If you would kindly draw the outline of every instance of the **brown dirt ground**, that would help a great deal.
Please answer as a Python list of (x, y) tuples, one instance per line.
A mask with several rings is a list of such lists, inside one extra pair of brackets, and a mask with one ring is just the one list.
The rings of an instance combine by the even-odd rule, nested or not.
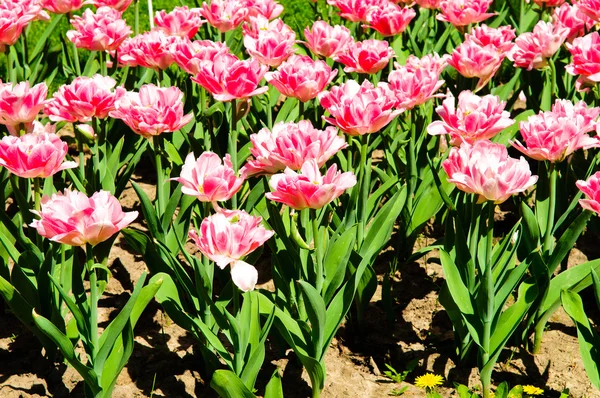
[[(452, 395), (451, 382), (478, 386), (477, 371), (465, 366), (457, 366), (453, 360), (453, 336), (450, 323), (437, 299), (437, 292), (443, 281), (441, 268), (438, 264), (424, 260), (400, 268), (391, 282), (394, 298), (395, 323), (387, 319), (381, 295), (382, 271), (377, 292), (371, 301), (364, 326), (343, 326), (326, 355), (327, 380), (322, 397), (387, 397), (393, 390), (408, 386), (403, 397), (424, 397), (424, 393), (411, 384), (417, 376), (429, 371), (441, 374), (448, 380), (438, 391), (444, 398)], [(113, 396), (117, 398), (158, 397), (211, 397), (215, 395), (200, 375), (201, 359), (194, 349), (196, 341), (166, 316), (158, 305), (150, 304), (136, 327), (135, 349), (130, 361), (118, 380)], [(600, 397), (600, 393), (589, 383), (580, 358), (575, 327), (563, 311), (558, 311), (551, 319), (539, 354), (535, 356), (517, 350), (507, 349), (493, 376), (494, 382), (508, 381), (510, 385), (531, 384), (544, 388), (546, 397), (558, 397), (564, 388), (569, 388), (572, 397)], [(83, 397), (82, 380), (72, 368), (44, 360), (36, 340), (7, 310), (0, 314), (0, 398), (30, 397)], [(101, 320), (107, 320), (111, 312), (125, 303), (134, 284), (145, 269), (141, 258), (130, 253), (122, 242), (117, 242), (111, 256), (112, 277), (102, 300)], [(277, 367), (282, 374), (285, 397), (310, 397), (309, 379), (291, 353), (278, 355), (274, 349), (270, 360), (265, 361), (265, 375)], [(418, 362), (403, 384), (395, 384), (382, 375), (387, 363), (401, 372), (412, 359)], [(125, 207), (132, 208), (138, 204), (134, 190), (128, 189), (121, 197)], [(570, 266), (586, 261), (587, 256), (576, 248), (568, 261)], [(259, 392), (264, 391), (265, 380), (259, 379), (257, 386)], [(416, 242), (419, 247), (432, 243), (432, 239)], [(269, 281), (262, 281), (261, 288), (269, 288)], [(143, 184), (151, 195), (152, 185)], [(384, 253), (381, 268), (386, 267)]]

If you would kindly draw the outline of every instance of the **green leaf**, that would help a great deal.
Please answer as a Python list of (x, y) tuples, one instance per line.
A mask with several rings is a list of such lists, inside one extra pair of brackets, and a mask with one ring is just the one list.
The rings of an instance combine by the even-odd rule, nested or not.
[(451, 296), (462, 313), (466, 315), (474, 315), (474, 309), (470, 293), (463, 281), (460, 273), (455, 263), (450, 256), (445, 250), (440, 250), (440, 258), (446, 281)]
[(281, 122), (286, 122), (295, 120), (297, 118), (299, 110), (297, 106), (297, 99), (290, 97), (288, 97), (279, 111), (275, 120), (274, 124)]
[(533, 251), (539, 248), (540, 244), (540, 229), (537, 222), (535, 215), (531, 209), (524, 200), (521, 204), (521, 213), (523, 221), (524, 228), (522, 230), (523, 235), (522, 239), (524, 245), (527, 252), (523, 255), (526, 256)]
[[(44, 47), (48, 42), (48, 37), (55, 31), (57, 26), (60, 22), (62, 20), (63, 14), (57, 14), (59, 15), (54, 15), (50, 23), (43, 32), (41, 36), (35, 38), (37, 41), (37, 43), (29, 58), (30, 61), (35, 59), (39, 54), (41, 54)], [(32, 84), (36, 82), (30, 82)]]
[(59, 292), (62, 298), (65, 302), (68, 308), (71, 312), (76, 322), (77, 328), (79, 332), (79, 336), (82, 340), (84, 344), (88, 344), (89, 339), (88, 338), (90, 335), (87, 322), (85, 320), (86, 318), (79, 308), (75, 302), (63, 288), (57, 280), (53, 276), (49, 274), (48, 276), (55, 287)]
[(156, 239), (163, 240), (164, 238), (164, 233), (159, 222), (159, 220), (153, 205), (147, 195), (143, 190), (136, 182), (132, 182), (132, 185), (138, 196), (140, 200), (142, 212), (148, 226), (148, 229), (152, 237)]
[(353, 226), (352, 228), (348, 229), (341, 235), (335, 235), (329, 243), (324, 260), (324, 267), (326, 275), (326, 279), (323, 287), (325, 303), (329, 303), (335, 293), (343, 281), (353, 249), (356, 238), (356, 232), (357, 226)]
[(585, 209), (571, 224), (559, 239), (551, 256), (548, 262), (548, 269), (549, 275), (553, 274), (555, 270), (566, 257), (573, 247), (574, 247), (575, 243), (585, 228), (589, 219), (593, 213)]
[(247, 388), (239, 377), (234, 373), (228, 370), (217, 370), (213, 375), (210, 385), (222, 398), (256, 398), (256, 396)]
[(305, 299), (306, 308), (309, 320), (311, 324), (313, 352), (314, 357), (322, 360), (327, 347), (323, 347), (324, 331), (326, 320), (326, 309), (323, 300), (316, 289), (308, 283), (304, 281), (298, 281)]
[(279, 369), (276, 369), (271, 377), (271, 378), (266, 387), (265, 392), (264, 398), (284, 398), (282, 385), (281, 378), (279, 371)]

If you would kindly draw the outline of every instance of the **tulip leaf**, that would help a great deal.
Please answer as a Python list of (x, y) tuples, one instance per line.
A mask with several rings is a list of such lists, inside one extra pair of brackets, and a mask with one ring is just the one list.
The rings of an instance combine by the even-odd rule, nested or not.
[(472, 315), (475, 313), (470, 293), (463, 281), (460, 273), (455, 263), (450, 256), (445, 250), (440, 250), (440, 257), (447, 285), (450, 292), (451, 296), (462, 313), (466, 315)]
[(89, 340), (88, 338), (90, 335), (88, 325), (85, 320), (87, 317), (80, 309), (75, 302), (55, 278), (55, 277), (49, 274), (48, 276), (50, 280), (58, 291), (68, 308), (71, 312), (76, 322), (77, 328), (79, 332), (79, 336), (85, 345), (87, 345)]
[(40, 54), (42, 54), (44, 47), (48, 42), (48, 37), (55, 31), (57, 26), (63, 18), (63, 14), (56, 14), (55, 16), (54, 14), (50, 23), (46, 28), (41, 36), (36, 36), (37, 43), (33, 50), (28, 58), (30, 62), (36, 58)]
[(144, 191), (136, 182), (132, 182), (132, 185), (138, 196), (140, 200), (142, 212), (148, 226), (151, 236), (156, 239), (163, 240), (164, 238), (164, 234), (160, 224), (158, 218), (157, 214), (150, 200), (147, 195)]
[(281, 376), (277, 368), (273, 373), (273, 374), (265, 389), (265, 393), (264, 398), (284, 398), (282, 384), (281, 380)]
[(557, 242), (554, 250), (548, 262), (548, 271), (549, 275), (553, 274), (555, 270), (566, 257), (573, 247), (574, 247), (575, 243), (585, 228), (589, 219), (593, 213), (585, 209), (569, 226)]
[(348, 267), (348, 263), (351, 256), (356, 238), (356, 229), (358, 228), (356, 225), (351, 228), (346, 230), (343, 234), (334, 236), (330, 242), (327, 249), (324, 260), (324, 267), (326, 275), (326, 279), (323, 288), (324, 294), (323, 298), (326, 304), (330, 302), (338, 288), (342, 284)]
[(298, 114), (297, 99), (290, 97), (288, 97), (283, 104), (280, 109), (277, 115), (276, 119), (274, 123), (283, 122), (287, 122), (291, 121), (296, 120)]
[(313, 354), (315, 358), (321, 359), (325, 352), (326, 347), (323, 347), (324, 330), (326, 318), (326, 309), (323, 300), (316, 289), (308, 283), (304, 281), (298, 281), (305, 299), (306, 308), (309, 320), (311, 325), (312, 343), (314, 349)]
[(591, 270), (591, 274), (593, 283), (595, 297), (598, 308), (600, 308), (600, 278), (596, 270), (592, 268)]
[(536, 220), (536, 216), (524, 200), (521, 204), (521, 214), (523, 221), (524, 228), (521, 230), (522, 234), (522, 241), (526, 251), (523, 255), (526, 256), (530, 253), (538, 248), (540, 243), (540, 229)]
[(256, 398), (256, 396), (248, 389), (237, 375), (229, 370), (225, 370), (221, 369), (216, 371), (211, 379), (210, 386), (223, 398)]

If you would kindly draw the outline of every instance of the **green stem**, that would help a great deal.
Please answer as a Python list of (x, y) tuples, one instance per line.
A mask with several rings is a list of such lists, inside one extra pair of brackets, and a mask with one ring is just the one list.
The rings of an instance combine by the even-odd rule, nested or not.
[(98, 347), (98, 303), (99, 298), (98, 295), (98, 290), (96, 269), (94, 267), (93, 245), (86, 243), (86, 267), (89, 275), (90, 289), (90, 299), (89, 303), (90, 319), (90, 340), (92, 351), (90, 354), (90, 359), (93, 364)]
[(159, 134), (153, 137), (154, 152), (155, 158), (155, 163), (157, 176), (156, 199), (156, 210), (159, 217), (163, 214), (164, 210), (165, 202), (163, 184), (164, 186), (164, 179), (162, 165), (162, 138)]
[(107, 76), (107, 71), (105, 53), (102, 51), (98, 51), (98, 56), (100, 67), (100, 69), (101, 75), (106, 76)]
[(358, 207), (358, 218), (360, 225), (358, 229), (358, 247), (361, 247), (364, 237), (364, 233), (366, 226), (368, 193), (369, 191), (369, 184), (368, 177), (369, 173), (367, 169), (369, 165), (367, 163), (368, 142), (369, 136), (365, 134), (361, 138), (361, 147), (360, 151), (361, 159), (359, 167), (360, 173), (360, 182)]
[(546, 230), (544, 236), (544, 244), (543, 249), (545, 254), (549, 257), (553, 252), (552, 241), (555, 215), (556, 197), (557, 171), (554, 163), (549, 163), (548, 169), (549, 187), (549, 201), (547, 221)]
[(313, 239), (315, 252), (316, 264), (316, 271), (315, 269), (316, 276), (315, 287), (320, 294), (323, 286), (324, 280), (323, 257), (323, 250), (321, 237), (319, 231), (319, 222), (316, 209), (311, 209), (310, 215), (312, 219)]
[[(41, 188), (40, 179), (39, 177), (35, 177), (34, 179), (33, 177), (34, 187), (34, 208), (36, 211), (40, 211), (41, 195)], [(36, 241), (38, 248), (42, 249), (42, 237), (39, 233), (37, 234), (36, 235)]]
[(417, 175), (416, 154), (416, 125), (415, 121), (413, 117), (414, 112), (412, 111), (408, 113), (408, 118), (410, 125), (410, 135), (408, 153), (409, 178), (408, 181), (408, 194), (407, 199), (408, 209), (411, 213), (413, 209), (414, 194), (416, 190)]
[(470, 240), (469, 247), (472, 263), (468, 270), (469, 286), (469, 291), (473, 294), (476, 285), (475, 280), (476, 271), (477, 267), (477, 247), (479, 239), (479, 213), (481, 209), (475, 200), (471, 204), (470, 236)]
[(153, 9), (153, 5), (152, 0), (148, 0), (148, 10), (149, 20), (149, 24), (151, 31), (154, 27), (154, 18), (153, 13), (154, 15)]
[(299, 103), (299, 120), (305, 119), (303, 117), (305, 110), (305, 105), (303, 101), (299, 100), (298, 99)]
[[(237, 107), (236, 101), (234, 98), (231, 102), (231, 107), (230, 132), (228, 140), (229, 142), (229, 152), (234, 171), (237, 173), (238, 167), (237, 153), (238, 135), (237, 126), (238, 122), (237, 117)], [(237, 194), (231, 198), (232, 206), (234, 209), (237, 208)]]
[[(78, 49), (75, 43), (73, 43), (73, 54), (74, 58), (75, 70), (78, 76), (81, 76), (81, 70), (79, 58), (78, 53)], [(71, 19), (69, 16), (69, 20)]]
[(136, 37), (139, 33), (139, 16), (140, 0), (135, 0), (134, 9), (135, 16), (134, 19), (134, 35), (136, 35)]
[[(488, 213), (487, 226), (486, 259), (485, 270), (483, 276), (483, 282), (481, 287), (485, 289), (486, 297), (486, 309), (483, 321), (483, 335), (482, 344), (483, 348), (482, 363), (482, 367), (486, 367), (490, 359), (490, 344), (492, 324), (494, 317), (495, 299), (493, 271), (492, 256), (493, 232), (494, 218), (494, 203), (487, 201)], [(490, 381), (487, 376), (482, 378), (484, 397), (490, 397)]]
[(6, 58), (7, 62), (7, 81), (16, 84), (16, 69), (14, 68), (14, 64), (12, 54), (10, 50), (10, 46), (6, 46), (5, 51)]

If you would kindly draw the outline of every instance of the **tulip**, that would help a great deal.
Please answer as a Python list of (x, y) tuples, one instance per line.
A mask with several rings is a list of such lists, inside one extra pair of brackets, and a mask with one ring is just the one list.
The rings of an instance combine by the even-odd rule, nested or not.
[(338, 25), (333, 27), (324, 21), (315, 21), (312, 26), (313, 29), (305, 28), (304, 35), (306, 39), (305, 43), (310, 50), (312, 52), (317, 55), (334, 58), (338, 55), (345, 51), (346, 47), (350, 45), (354, 41), (350, 32), (346, 27)]
[(88, 4), (92, 4), (99, 8), (104, 6), (112, 8), (120, 12), (124, 12), (128, 7), (133, 0), (89, 0), (85, 2)]
[(569, 33), (568, 29), (555, 26), (551, 23), (547, 23), (543, 21), (539, 21), (534, 28), (533, 32), (527, 32), (522, 34), (515, 40), (515, 44), (507, 55), (510, 60), (514, 62), (514, 66), (524, 68), (528, 70), (537, 69), (541, 69), (547, 65), (547, 59), (553, 56), (566, 39)]
[(478, 195), (478, 203), (482, 203), (488, 200), (497, 204), (506, 201), (510, 196), (527, 190), (537, 182), (537, 176), (532, 176), (528, 163), (522, 156), (518, 159), (509, 157), (506, 147), (501, 144), (497, 144), (487, 140), (478, 140), (472, 145), (464, 143), (459, 147), (453, 147), (447, 159), (441, 164), (448, 176), (448, 181), (454, 184), (462, 191)]
[(435, 94), (443, 84), (444, 80), (439, 80), (439, 75), (446, 65), (446, 59), (435, 54), (424, 56), (421, 60), (413, 55), (409, 56), (406, 65), (402, 66), (395, 64), (396, 68), (388, 76), (389, 87), (394, 93), (397, 99), (395, 107), (399, 109), (408, 110), (424, 103), (434, 97), (439, 97), (443, 95)]
[(447, 63), (455, 68), (462, 76), (470, 78), (476, 77), (480, 79), (477, 84), (476, 91), (482, 88), (493, 76), (500, 67), (505, 55), (496, 47), (492, 45), (482, 46), (473, 40), (467, 39), (453, 51)]
[(569, 100), (557, 100), (550, 112), (541, 112), (520, 123), (520, 131), (526, 146), (517, 141), (511, 143), (514, 147), (526, 155), (537, 160), (547, 160), (554, 163), (562, 161), (573, 152), (579, 149), (588, 149), (594, 147), (600, 147), (600, 140), (596, 137), (591, 137), (587, 134), (598, 126), (595, 120), (600, 114), (600, 107), (588, 108), (585, 102), (581, 101), (574, 105)]
[(587, 91), (589, 86), (593, 86), (600, 81), (600, 34), (597, 32), (593, 32), (583, 37), (574, 39), (571, 44), (567, 43), (566, 45), (573, 57), (572, 62), (564, 68), (570, 75), (580, 75), (576, 83), (577, 90), (582, 91)]
[(464, 91), (459, 94), (457, 109), (455, 106), (455, 98), (451, 96), (445, 99), (442, 105), (435, 109), (443, 121), (434, 121), (427, 128), (428, 134), (437, 135), (449, 134), (451, 138), (451, 145), (458, 146), (465, 142), (471, 144), (478, 140), (488, 140), (504, 129), (514, 124), (514, 120), (510, 118), (510, 113), (504, 110), (506, 103), (501, 101), (497, 96), (492, 95), (478, 96), (470, 91)]
[(64, 161), (68, 151), (68, 144), (64, 142), (55, 134), (43, 131), (26, 134), (20, 137), (10, 136), (4, 136), (0, 142), (0, 165), (6, 168), (12, 173), (23, 178), (47, 178), (62, 170), (76, 167), (78, 163), (69, 161)]
[(498, 51), (503, 53), (509, 51), (513, 46), (512, 40), (515, 38), (515, 30), (509, 26), (502, 26), (498, 28), (491, 28), (484, 24), (483, 24), (472, 29), (470, 33), (465, 35), (467, 40), (470, 40), (482, 47), (489, 45), (495, 47)]
[(331, 118), (323, 118), (329, 123), (337, 126), (347, 134), (355, 136), (376, 132), (383, 128), (399, 114), (401, 110), (392, 110), (397, 101), (393, 92), (386, 83), (380, 83), (376, 88), (367, 79), (360, 86), (355, 80), (349, 80), (341, 85), (332, 87), (330, 91), (324, 91), (318, 95), (320, 104), (330, 112)]
[(441, 14), (436, 15), (438, 20), (448, 22), (455, 26), (460, 28), (475, 23), (480, 22), (490, 17), (495, 15), (495, 13), (486, 13), (493, 0), (442, 0), (440, 6)]
[(176, 42), (173, 48), (173, 56), (176, 63), (186, 72), (192, 75), (198, 74), (201, 70), (200, 65), (205, 61), (215, 62), (213, 61), (218, 54), (230, 52), (225, 43), (219, 42), (215, 42), (208, 40), (201, 40), (191, 41), (188, 39), (183, 39)]
[(43, 0), (39, 2), (43, 8), (53, 13), (58, 14), (65, 14), (70, 13), (79, 9), (83, 6), (84, 2), (83, 0)]
[(174, 63), (173, 47), (180, 39), (175, 36), (169, 36), (161, 30), (152, 30), (127, 39), (121, 45), (118, 52), (118, 60), (121, 65), (136, 66), (140, 66), (157, 70), (164, 70)]
[(345, 65), (344, 71), (348, 73), (353, 72), (371, 74), (377, 73), (389, 64), (390, 59), (395, 55), (393, 50), (387, 41), (373, 40), (366, 40), (362, 42), (352, 42), (346, 49), (346, 50), (338, 55), (335, 60)]
[(46, 20), (50, 19), (49, 15), (43, 10), (41, 5), (36, 0), (21, 0), (19, 1), (4, 1), (0, 2), (0, 50), (5, 52), (5, 45), (11, 46), (15, 44), (24, 29), (31, 21), (39, 19)]
[(571, 5), (567, 4), (563, 4), (558, 8), (556, 8), (553, 14), (553, 23), (559, 28), (564, 28), (568, 29), (568, 35), (566, 41), (570, 44), (575, 39), (584, 35), (586, 31), (591, 30), (595, 21), (588, 17), (580, 8), (578, 4)]
[(199, 8), (194, 8), (190, 9), (186, 6), (181, 7), (176, 7), (169, 13), (163, 10), (157, 12), (154, 20), (156, 28), (155, 29), (164, 31), (168, 35), (191, 39), (196, 35), (200, 26), (205, 22), (201, 17), (201, 13)]
[(586, 195), (587, 199), (580, 199), (579, 204), (585, 209), (594, 212), (600, 216), (600, 172), (596, 172), (595, 174), (590, 177), (587, 181), (579, 180), (576, 182), (576, 186)]
[(282, 5), (273, 0), (245, 0), (246, 7), (248, 8), (248, 18), (261, 16), (269, 20), (275, 19), (280, 16), (284, 9)]
[(130, 28), (121, 17), (121, 12), (109, 7), (100, 7), (94, 14), (91, 9), (86, 9), (82, 16), (75, 16), (71, 19), (71, 23), (75, 29), (67, 32), (68, 39), (78, 47), (92, 51), (115, 51), (132, 32)]
[(423, 8), (432, 9), (438, 9), (440, 6), (441, 0), (415, 0), (415, 3), (420, 6), (419, 7)]
[(148, 138), (158, 135), (164, 132), (171, 132), (179, 130), (191, 121), (193, 116), (191, 113), (184, 116), (183, 111), (183, 92), (176, 87), (160, 88), (151, 84), (141, 86), (139, 93), (133, 92), (128, 92), (121, 98), (115, 102), (115, 109), (109, 113), (111, 117), (123, 120), (134, 132)]
[(367, 13), (366, 18), (369, 25), (365, 25), (365, 27), (371, 27), (380, 33), (384, 36), (393, 36), (404, 32), (411, 20), (417, 15), (413, 8), (402, 8), (393, 3), (389, 2), (380, 7), (372, 7)]
[[(540, 7), (544, 8), (555, 7), (561, 6), (567, 0), (533, 0), (534, 3)], [(529, 3), (531, 1), (529, 0), (525, 0)]]
[(34, 121), (46, 102), (48, 87), (43, 82), (31, 87), (28, 82), (24, 82), (14, 85), (10, 83), (2, 84), (0, 80), (0, 124), (6, 125), (11, 135), (18, 135), (22, 128), (27, 132), (31, 131)]
[(357, 184), (356, 176), (351, 172), (342, 173), (337, 171), (337, 167), (335, 164), (330, 167), (324, 176), (320, 173), (318, 163), (313, 159), (305, 161), (299, 174), (287, 167), (283, 174), (276, 174), (271, 177), (269, 181), (269, 185), (273, 191), (265, 195), (269, 199), (281, 203), (297, 210), (301, 210), (309, 208), (314, 209), (320, 209), (340, 196), (348, 189)]
[[(423, 69), (434, 73), (440, 75), (445, 68), (447, 67), (448, 63), (449, 55), (445, 55), (441, 57), (436, 53), (424, 55), (421, 59), (413, 55), (409, 55), (407, 59), (404, 67), (408, 70), (412, 72)], [(394, 67), (399, 68), (399, 64), (396, 63)]]
[(202, 16), (207, 20), (210, 25), (216, 28), (223, 33), (227, 32), (236, 28), (246, 19), (249, 12), (248, 9), (242, 0), (211, 0), (210, 4), (203, 3), (201, 11)]
[(384, 0), (327, 0), (327, 3), (340, 9), (340, 16), (343, 18), (353, 22), (367, 22), (367, 13), (373, 8), (381, 7), (388, 1)]
[(280, 19), (270, 21), (261, 15), (255, 18), (250, 18), (250, 23), (244, 26), (244, 35), (243, 42), (248, 54), (263, 64), (268, 65), (273, 67), (277, 67), (293, 53), (293, 46), (295, 43), (295, 32)]
[(580, 10), (584, 13), (590, 18), (596, 22), (600, 22), (600, 0), (580, 0), (576, 2), (576, 3)]
[(222, 162), (217, 154), (210, 152), (203, 152), (196, 161), (193, 153), (188, 154), (181, 171), (180, 177), (171, 179), (179, 182), (183, 185), (182, 190), (184, 194), (197, 197), (200, 202), (210, 202), (225, 201), (231, 199), (239, 190), (244, 182), (244, 178), (237, 177), (232, 165), (229, 154), (226, 155)]
[(108, 117), (109, 113), (115, 109), (115, 102), (124, 96), (127, 91), (122, 87), (116, 87), (116, 81), (110, 77), (97, 74), (90, 78), (83, 76), (75, 78), (71, 84), (61, 86), (53, 95), (53, 99), (49, 100), (44, 109), (45, 114), (49, 116), (50, 120), (57, 122), (61, 121), (85, 123), (90, 121), (94, 118), (103, 119)]
[(333, 71), (324, 61), (313, 61), (310, 57), (306, 56), (291, 55), (287, 60), (280, 65), (276, 72), (267, 72), (264, 77), (269, 83), (276, 87), (279, 92), (288, 97), (296, 98), (303, 102), (313, 99), (329, 84), (337, 74), (337, 70)]
[(64, 193), (55, 193), (51, 197), (45, 196), (41, 199), (41, 211), (33, 211), (40, 219), (34, 220), (30, 226), (36, 229), (40, 235), (53, 241), (73, 246), (95, 245), (108, 239), (135, 220), (138, 215), (138, 211), (124, 212), (117, 198), (107, 191), (100, 191), (95, 193), (89, 198), (83, 193), (75, 191), (65, 190)]
[(254, 159), (250, 159), (241, 170), (242, 177), (260, 174), (273, 174), (288, 168), (295, 170), (300, 170), (306, 161), (312, 159), (317, 162), (318, 167), (322, 166), (340, 150), (347, 146), (345, 140), (338, 135), (336, 128), (328, 127), (323, 130), (317, 130), (308, 120), (303, 120), (297, 123), (288, 123), (280, 122), (275, 124), (271, 131), (267, 128), (263, 128), (256, 134), (249, 135), (252, 143), (250, 151)]
[(252, 96), (261, 94), (267, 91), (268, 86), (257, 88), (258, 84), (262, 79), (269, 68), (265, 65), (261, 65), (256, 59), (244, 60), (239, 60), (235, 55), (228, 53), (220, 53), (215, 57), (213, 62), (205, 62), (200, 65), (200, 69), (198, 73), (192, 80), (199, 84), (210, 92), (216, 100), (226, 102), (235, 99), (247, 98)]

